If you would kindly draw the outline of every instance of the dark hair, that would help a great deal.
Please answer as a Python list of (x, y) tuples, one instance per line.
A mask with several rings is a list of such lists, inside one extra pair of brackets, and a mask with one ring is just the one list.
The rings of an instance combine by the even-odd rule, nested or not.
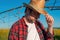
[(26, 6), (25, 12), (25, 14), (28, 8), (29, 10), (29, 14), (30, 12), (30, 15), (33, 10), (27, 7)]
[(31, 13), (33, 10), (29, 8), (26, 7), (25, 12), (26, 12), (28, 8)]

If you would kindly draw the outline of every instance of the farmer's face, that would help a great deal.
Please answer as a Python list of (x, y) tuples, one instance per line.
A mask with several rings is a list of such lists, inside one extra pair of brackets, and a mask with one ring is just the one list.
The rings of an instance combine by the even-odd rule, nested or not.
[(26, 17), (30, 22), (34, 22), (39, 18), (40, 14), (40, 13), (37, 12), (32, 10), (32, 9), (27, 8), (26, 13)]
[(38, 12), (32, 11), (30, 15), (32, 17), (35, 19), (38, 19), (40, 15)]
[(40, 14), (37, 12), (32, 10), (30, 13), (30, 19), (34, 22), (39, 18)]

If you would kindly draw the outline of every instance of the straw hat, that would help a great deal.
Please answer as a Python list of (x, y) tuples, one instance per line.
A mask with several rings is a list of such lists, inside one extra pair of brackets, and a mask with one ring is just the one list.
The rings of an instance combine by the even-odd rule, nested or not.
[(46, 15), (47, 13), (44, 9), (45, 0), (31, 0), (29, 4), (24, 3), (24, 6), (36, 11), (42, 14)]

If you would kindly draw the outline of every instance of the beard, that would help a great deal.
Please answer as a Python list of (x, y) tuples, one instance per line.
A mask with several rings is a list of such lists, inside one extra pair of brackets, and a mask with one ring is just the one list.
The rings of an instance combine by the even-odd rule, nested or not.
[(33, 19), (29, 17), (28, 18), (29, 23), (33, 23), (38, 19), (33, 18), (35, 19)]

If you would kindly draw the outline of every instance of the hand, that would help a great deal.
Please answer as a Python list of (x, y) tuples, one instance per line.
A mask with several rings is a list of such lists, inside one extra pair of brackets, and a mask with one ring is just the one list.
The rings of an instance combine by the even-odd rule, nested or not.
[(48, 25), (48, 27), (52, 27), (54, 21), (53, 17), (48, 14), (44, 15), (46, 16), (46, 20)]

